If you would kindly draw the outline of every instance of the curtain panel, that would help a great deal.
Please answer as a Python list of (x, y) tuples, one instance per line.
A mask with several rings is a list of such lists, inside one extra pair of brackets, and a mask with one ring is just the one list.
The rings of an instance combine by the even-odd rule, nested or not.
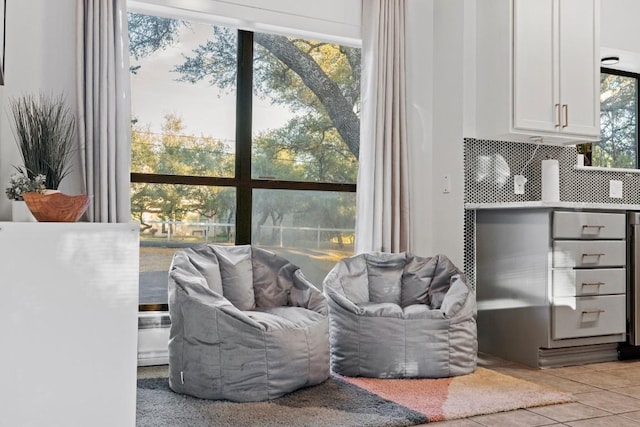
[(406, 0), (363, 0), (362, 93), (361, 133), (359, 168), (357, 188), (356, 253), (373, 251), (392, 252), (411, 251), (413, 246), (410, 231), (409, 168), (407, 132), (405, 26)]
[(94, 196), (87, 212), (88, 220), (94, 222), (130, 222), (130, 190), (131, 114), (126, 0), (80, 0), (78, 4), (78, 86), (80, 159), (85, 180), (87, 194)]

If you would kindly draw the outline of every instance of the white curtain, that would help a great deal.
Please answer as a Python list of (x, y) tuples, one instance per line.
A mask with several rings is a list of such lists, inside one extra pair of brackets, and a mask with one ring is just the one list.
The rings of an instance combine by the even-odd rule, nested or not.
[(126, 0), (78, 0), (78, 65), (79, 129), (81, 162), (86, 184), (86, 192), (94, 197), (87, 213), (90, 222), (131, 222), (130, 207), (130, 93)]
[(361, 139), (357, 191), (356, 253), (372, 251), (393, 252), (411, 251), (413, 246), (409, 228), (410, 220), (408, 169), (406, 107), (405, 26), (406, 0), (367, 0), (362, 2), (363, 8), (362, 85)]

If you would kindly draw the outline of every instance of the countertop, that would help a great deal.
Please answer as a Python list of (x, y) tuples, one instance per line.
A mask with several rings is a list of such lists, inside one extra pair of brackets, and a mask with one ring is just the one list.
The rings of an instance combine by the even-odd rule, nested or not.
[(640, 204), (601, 203), (577, 202), (562, 202), (527, 201), (523, 202), (509, 202), (487, 203), (465, 203), (464, 207), (468, 210), (493, 209), (503, 209), (544, 208), (558, 208), (584, 210), (618, 210), (623, 211), (632, 210), (636, 210), (640, 211)]

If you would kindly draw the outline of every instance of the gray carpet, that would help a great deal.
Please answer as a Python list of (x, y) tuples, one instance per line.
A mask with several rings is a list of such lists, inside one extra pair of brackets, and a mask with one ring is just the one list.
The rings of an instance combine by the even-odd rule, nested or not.
[(428, 422), (425, 416), (395, 403), (388, 401), (337, 378), (331, 378), (318, 386), (302, 389), (269, 402), (247, 403), (237, 403), (225, 401), (208, 401), (174, 393), (169, 389), (167, 378), (155, 378), (139, 379), (137, 393), (137, 427), (191, 427), (208, 426), (225, 427), (251, 426), (270, 427), (274, 426), (299, 427), (384, 427), (409, 426)]

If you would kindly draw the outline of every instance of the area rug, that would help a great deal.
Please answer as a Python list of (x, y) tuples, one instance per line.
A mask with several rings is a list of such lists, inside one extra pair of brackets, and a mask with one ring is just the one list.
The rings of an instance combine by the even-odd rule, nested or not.
[(457, 419), (472, 416), (546, 405), (570, 402), (574, 399), (571, 394), (563, 392), (483, 368), (478, 368), (473, 374), (436, 380), (414, 379), (381, 379), (340, 377), (345, 381), (424, 415), (430, 422)]
[(530, 407), (569, 402), (573, 400), (569, 394), (479, 367), (473, 374), (445, 379), (421, 379), (391, 380), (342, 377), (335, 375), (320, 385), (300, 390), (269, 402), (247, 403), (237, 403), (225, 401), (208, 401), (174, 393), (169, 389), (167, 378), (138, 379), (137, 402), (137, 427), (257, 426), (266, 427), (284, 426), (315, 427), (394, 427), (408, 426)]

